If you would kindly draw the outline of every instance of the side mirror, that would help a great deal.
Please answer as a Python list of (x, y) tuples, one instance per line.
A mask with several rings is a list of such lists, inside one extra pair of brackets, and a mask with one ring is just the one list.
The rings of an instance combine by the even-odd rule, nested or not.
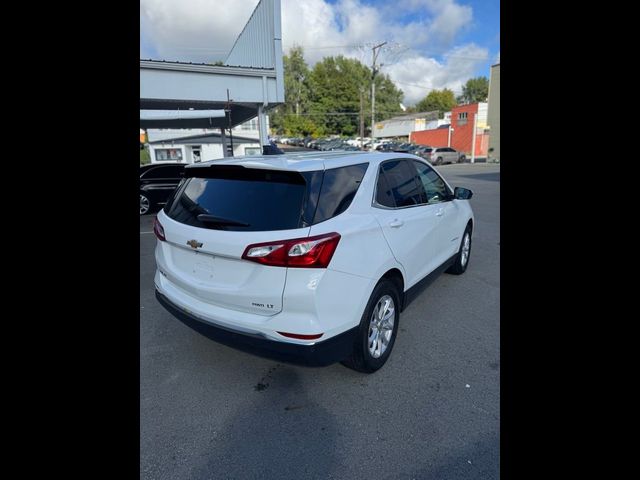
[(465, 188), (459, 187), (455, 187), (454, 192), (454, 198), (456, 199), (463, 200), (467, 200), (471, 199), (473, 194), (471, 190)]

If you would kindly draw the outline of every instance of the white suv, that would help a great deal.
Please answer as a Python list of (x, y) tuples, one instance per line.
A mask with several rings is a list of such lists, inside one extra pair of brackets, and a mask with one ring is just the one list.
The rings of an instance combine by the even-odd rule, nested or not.
[(327, 152), (265, 156), (239, 157), (190, 165), (185, 170), (185, 177), (153, 224), (157, 241), (155, 286), (157, 299), (180, 320), (217, 341), (272, 358), (311, 365), (326, 365), (339, 361), (361, 372), (372, 372), (382, 367), (391, 353), (398, 329), (399, 315), (417, 288), (444, 270), (461, 275), (468, 266), (474, 218), (468, 201), (472, 194), (465, 188), (452, 188), (427, 162), (413, 155), (397, 153)]

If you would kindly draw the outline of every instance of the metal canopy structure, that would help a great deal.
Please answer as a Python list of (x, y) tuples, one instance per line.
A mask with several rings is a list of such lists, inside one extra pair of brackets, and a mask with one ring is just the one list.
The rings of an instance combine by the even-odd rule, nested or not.
[[(260, 140), (262, 145), (268, 145), (265, 116), (265, 109), (284, 102), (284, 88), (281, 35), (281, 9), (280, 0), (260, 0), (225, 61), (223, 65), (198, 64), (173, 61), (140, 60), (140, 110), (190, 111), (185, 115), (176, 114), (175, 118), (153, 119), (153, 115), (141, 114), (140, 128), (217, 128), (224, 129), (236, 126), (258, 116), (260, 128)], [(196, 110), (224, 110), (224, 116), (198, 116)]]

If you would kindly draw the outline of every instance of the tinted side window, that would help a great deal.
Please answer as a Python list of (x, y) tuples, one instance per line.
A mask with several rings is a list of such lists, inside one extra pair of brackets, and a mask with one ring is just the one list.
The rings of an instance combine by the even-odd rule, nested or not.
[(182, 171), (184, 167), (172, 166), (159, 166), (150, 169), (144, 174), (142, 178), (147, 179), (172, 178), (179, 178)]
[(316, 224), (336, 216), (345, 211), (351, 203), (359, 187), (368, 166), (368, 162), (361, 164), (325, 170), (320, 195), (313, 223)]
[(422, 184), (417, 181), (417, 173), (407, 160), (392, 160), (382, 164), (380, 173), (385, 176), (389, 190), (390, 190), (397, 207), (404, 207), (426, 203), (426, 195)]
[(452, 193), (439, 175), (430, 167), (424, 163), (413, 160), (412, 162), (417, 172), (426, 193), (428, 204), (437, 203), (450, 199)]
[(140, 178), (148, 179), (153, 178), (154, 172), (157, 168), (158, 167), (150, 167), (152, 168), (148, 168), (143, 171), (142, 172)]
[(184, 170), (184, 166), (168, 166), (164, 167), (160, 167), (161, 171), (162, 178), (181, 178), (182, 174)]
[(392, 208), (395, 208), (396, 206), (394, 199), (393, 193), (390, 188), (381, 167), (379, 172), (376, 189), (376, 202), (380, 205)]

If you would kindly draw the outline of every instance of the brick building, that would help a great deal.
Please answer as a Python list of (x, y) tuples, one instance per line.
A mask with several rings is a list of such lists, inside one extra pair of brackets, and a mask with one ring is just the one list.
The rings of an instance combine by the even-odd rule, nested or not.
[(482, 102), (454, 107), (451, 112), (451, 121), (450, 128), (439, 128), (426, 130), (412, 131), (410, 135), (410, 141), (417, 144), (426, 145), (437, 147), (450, 146), (470, 157), (472, 150), (474, 117), (476, 117), (476, 142), (475, 153), (476, 157), (487, 157), (489, 136), (487, 130), (487, 103)]

